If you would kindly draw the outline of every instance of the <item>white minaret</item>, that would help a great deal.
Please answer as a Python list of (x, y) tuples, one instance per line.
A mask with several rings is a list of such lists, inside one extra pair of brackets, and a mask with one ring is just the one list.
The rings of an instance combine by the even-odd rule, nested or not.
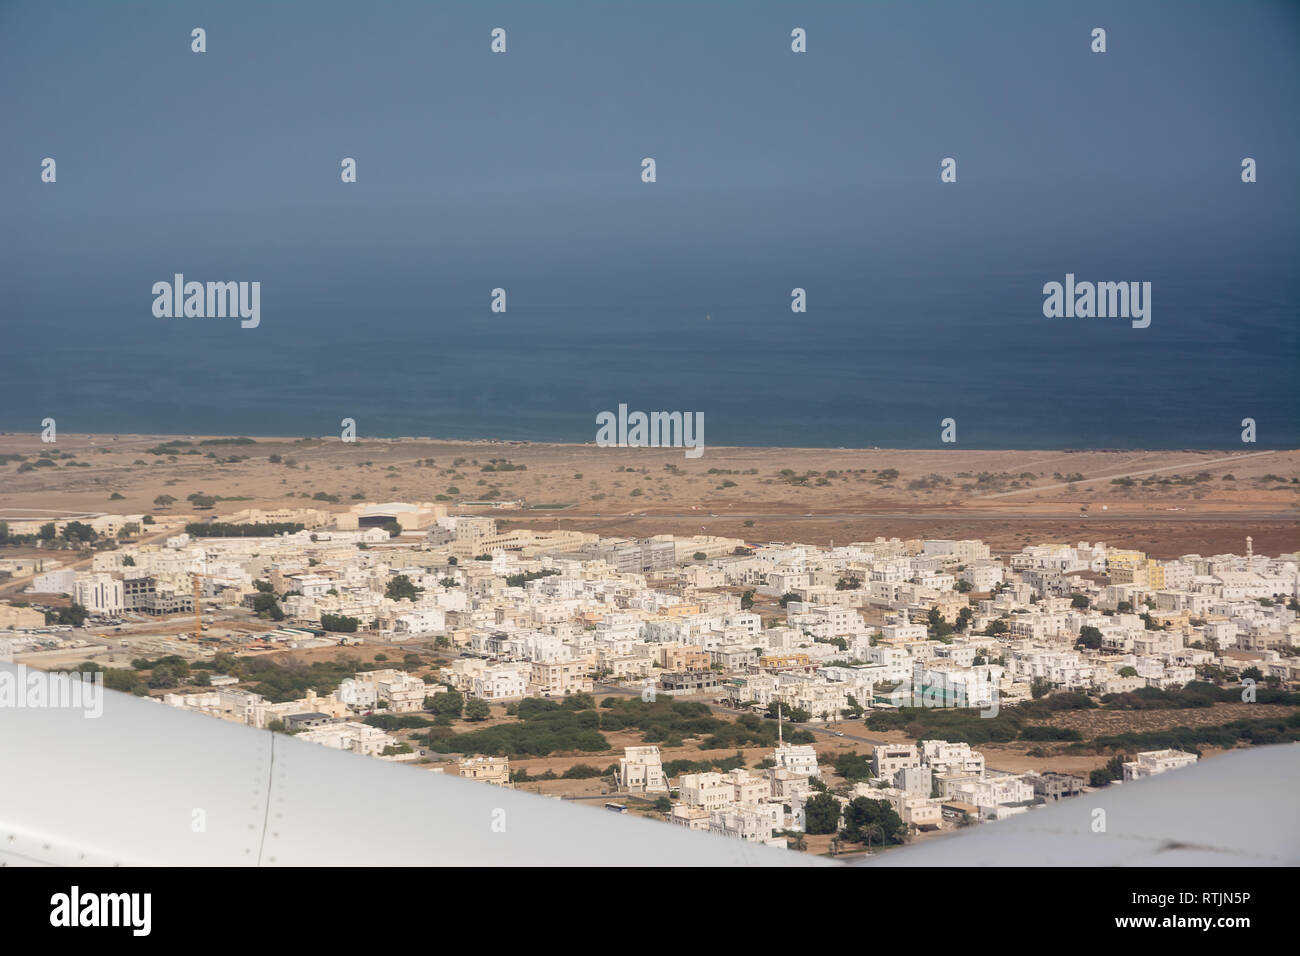
[(1251, 564), (1253, 556), (1253, 537), (1248, 535), (1246, 538), (1246, 547), (1247, 567)]

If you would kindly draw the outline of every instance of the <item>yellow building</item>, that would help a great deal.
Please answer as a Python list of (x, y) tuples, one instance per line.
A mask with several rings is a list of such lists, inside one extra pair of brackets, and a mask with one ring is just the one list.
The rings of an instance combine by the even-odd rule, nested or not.
[(802, 653), (794, 653), (790, 654), (780, 654), (764, 655), (759, 658), (759, 669), (776, 671), (795, 670), (808, 670), (812, 667), (809, 655)]
[(1121, 569), (1128, 570), (1134, 570), (1145, 565), (1148, 560), (1145, 553), (1139, 551), (1114, 549), (1107, 552), (1107, 566), (1109, 570)]

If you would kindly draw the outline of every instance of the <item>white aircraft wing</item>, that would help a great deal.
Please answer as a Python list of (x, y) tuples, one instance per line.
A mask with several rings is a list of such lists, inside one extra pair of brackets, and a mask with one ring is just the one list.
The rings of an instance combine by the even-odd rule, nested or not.
[(1257, 747), (1215, 756), (1193, 766), (1083, 794), (997, 822), (958, 830), (903, 849), (884, 851), (861, 862), (865, 866), (1300, 866), (1300, 747), (1299, 743)]
[[(0, 865), (353, 866), (459, 865), (463, 866), (656, 865), (709, 866), (834, 865), (819, 858), (480, 783), (340, 751), (112, 691), (102, 691), (103, 714), (95, 719), (72, 707), (0, 706)], [(20, 671), (15, 665), (0, 663), (0, 679)]]
[[(103, 691), (100, 717), (72, 707), (0, 706), (0, 865), (363, 866), (450, 865), (746, 866), (835, 865), (821, 858), (685, 829), (339, 751), (115, 692)], [(1300, 791), (1299, 744), (1255, 748), (1215, 757), (1192, 767), (1087, 794), (1011, 818), (875, 854), (864, 865), (940, 866), (1297, 865), (1300, 861), (1300, 823), (1295, 794)], [(0, 679), (21, 677), (21, 668), (0, 662)]]

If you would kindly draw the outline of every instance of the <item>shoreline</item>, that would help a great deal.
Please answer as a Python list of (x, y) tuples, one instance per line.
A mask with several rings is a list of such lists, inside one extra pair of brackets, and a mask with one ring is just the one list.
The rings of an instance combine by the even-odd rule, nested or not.
[[(584, 442), (502, 438), (494, 437), (454, 438), (426, 436), (357, 435), (355, 442), (345, 442), (336, 435), (290, 435), (249, 432), (226, 433), (181, 432), (59, 432), (59, 439), (96, 439), (169, 442), (176, 441), (232, 443), (246, 437), (257, 444), (317, 442), (346, 444), (385, 443), (391, 444), (414, 443), (453, 445), (500, 445), (529, 447), (671, 452), (686, 450), (679, 446), (601, 446), (594, 440)], [(929, 446), (903, 447), (897, 446), (705, 444), (705, 451), (730, 452), (762, 451), (824, 453), (850, 452), (914, 454), (942, 452), (1000, 454), (1063, 454), (1163, 455), (1170, 454), (1241, 456), (1300, 452), (1300, 447), (1257, 445), (1246, 446), (1239, 450), (1224, 445), (1155, 447), (1150, 446), (1045, 447), (1041, 446), (1013, 446), (999, 447), (936, 443)], [(15, 439), (30, 438), (40, 445), (40, 429), (26, 431), (0, 431), (0, 445)]]
[[(1248, 534), (1261, 554), (1300, 550), (1300, 450), (992, 450), (953, 445), (929, 450), (713, 446), (701, 458), (686, 458), (682, 448), (637, 448), (495, 439), (360, 438), (355, 442), (316, 437), (59, 433), (57, 442), (43, 445), (38, 432), (0, 434), (0, 515), (112, 513), (221, 519), (244, 510), (341, 512), (362, 501), (432, 502), (453, 512), (491, 515), (503, 527), (562, 528), (637, 538), (669, 533), (820, 544), (877, 538), (981, 538), (1000, 551), (1045, 541), (1103, 541), (1163, 556), (1243, 550)], [(214, 500), (196, 509), (186, 498), (198, 494)]]

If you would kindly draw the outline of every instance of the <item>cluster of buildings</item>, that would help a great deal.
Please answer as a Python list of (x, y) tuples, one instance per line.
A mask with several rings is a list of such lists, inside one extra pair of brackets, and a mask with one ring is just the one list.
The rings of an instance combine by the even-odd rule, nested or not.
[[(698, 536), (620, 539), (573, 531), (500, 530), (491, 516), (446, 514), (443, 504), (358, 504), (326, 527), (315, 509), (240, 512), (231, 522), (297, 521), (304, 530), (274, 537), (193, 538), (180, 532), (158, 543), (97, 553), (89, 570), (55, 566), (38, 574), (29, 591), (66, 593), (95, 616), (192, 614), (196, 592), (207, 607), (252, 608), (269, 586), (288, 625), (320, 631), (327, 620), (354, 620), (358, 637), (374, 641), (435, 640), (463, 654), (441, 676), (464, 693), (492, 701), (590, 691), (599, 682), (653, 683), (662, 694), (713, 695), (764, 709), (777, 701), (816, 720), (835, 720), (847, 711), (934, 699), (970, 707), (1023, 699), (1035, 684), (1100, 693), (1184, 686), (1206, 664), (1233, 673), (1253, 667), (1287, 682), (1300, 676), (1297, 555), (1188, 555), (1167, 562), (1097, 543), (1031, 545), (1002, 561), (982, 541), (880, 539), (827, 548)], [(0, 623), (12, 630), (40, 629), (34, 611), (8, 607)], [(747, 592), (763, 604), (765, 616), (741, 598)], [(398, 575), (415, 589), (393, 592)], [(337, 636), (317, 634), (317, 643), (337, 643)]]
[[(178, 531), (159, 542), (97, 552), (89, 569), (33, 564), (31, 592), (68, 594), (95, 618), (194, 614), (194, 600), (246, 616), (270, 592), (282, 614), (286, 645), (429, 641), (455, 655), (437, 678), (466, 696), (492, 702), (593, 692), (608, 684), (666, 695), (704, 696), (760, 711), (776, 706), (818, 722), (901, 706), (983, 706), (1020, 701), (1043, 688), (1105, 693), (1185, 686), (1206, 666), (1234, 675), (1251, 668), (1286, 682), (1300, 680), (1300, 555), (1236, 555), (1187, 555), (1168, 561), (1098, 543), (1038, 544), (1000, 559), (980, 540), (877, 539), (826, 548), (705, 536), (614, 538), (567, 530), (500, 529), (489, 515), (450, 515), (442, 504), (360, 504), (341, 514), (305, 509), (240, 512), (229, 523), (295, 523), (304, 530), (270, 537), (194, 537)], [(878, 748), (875, 779), (858, 789), (891, 803), (913, 828), (936, 826), (948, 812), (992, 820), (1078, 790), (1077, 778), (992, 773), (966, 745), (925, 740), (920, 747)], [(264, 728), (275, 721), (322, 745), (395, 759), (410, 759), (390, 735), (357, 719), (367, 712), (417, 713), (437, 687), (398, 670), (360, 672), (333, 693), (281, 704), (229, 684), (165, 697), (167, 703)], [(816, 755), (782, 745), (765, 773), (686, 774), (671, 818), (675, 824), (769, 842), (775, 829), (800, 829)], [(36, 610), (0, 604), (0, 627), (18, 650), (58, 645)], [(620, 786), (638, 793), (668, 792), (655, 747), (631, 748), (620, 763)], [(1126, 780), (1157, 772), (1187, 755), (1141, 755)], [(509, 771), (488, 758), (466, 768), (466, 776), (508, 783)], [(327, 633), (350, 618), (356, 633)], [(212, 651), (189, 645), (191, 656)]]
[[(886, 801), (910, 832), (931, 831), (960, 819), (972, 822), (996, 821), (1081, 793), (1087, 783), (1083, 777), (1058, 772), (1012, 773), (987, 769), (983, 754), (963, 742), (924, 739), (917, 744), (883, 744), (873, 747), (870, 779), (856, 783), (848, 792), (828, 792), (841, 808), (836, 830), (843, 829), (845, 809), (858, 797)], [(812, 783), (822, 777), (813, 746), (777, 746), (766, 768), (682, 774), (675, 788), (664, 773), (658, 746), (627, 747), (619, 763), (617, 784), (624, 793), (674, 795), (668, 823), (773, 846), (786, 846), (786, 839), (778, 833), (805, 831), (807, 802), (818, 790)], [(1122, 767), (1125, 783), (1196, 763), (1196, 755), (1172, 750), (1139, 753)]]
[(811, 745), (788, 745), (780, 741), (763, 771), (738, 768), (725, 772), (702, 772), (681, 774), (677, 787), (672, 787), (663, 767), (659, 747), (651, 745), (627, 747), (619, 762), (616, 783), (621, 792), (678, 796), (667, 818), (671, 824), (764, 844), (785, 847), (785, 838), (775, 834), (781, 830), (803, 830), (803, 806), (812, 788), (811, 780), (822, 777), (815, 750)]

